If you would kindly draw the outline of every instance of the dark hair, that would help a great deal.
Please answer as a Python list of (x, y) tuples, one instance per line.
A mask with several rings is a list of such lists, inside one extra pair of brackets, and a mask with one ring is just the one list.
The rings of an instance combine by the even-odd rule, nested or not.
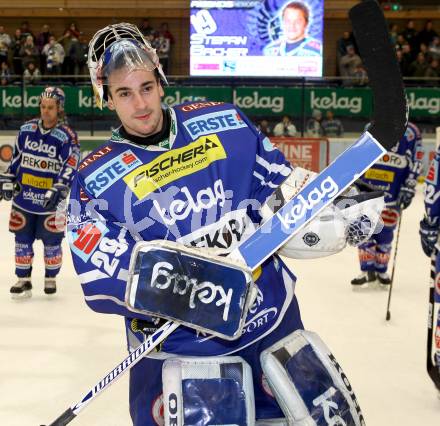
[(307, 7), (304, 3), (295, 1), (287, 4), (283, 10), (282, 15), (284, 18), (284, 14), (287, 9), (295, 9), (300, 10), (303, 14), (304, 18), (307, 24), (309, 21), (309, 11)]

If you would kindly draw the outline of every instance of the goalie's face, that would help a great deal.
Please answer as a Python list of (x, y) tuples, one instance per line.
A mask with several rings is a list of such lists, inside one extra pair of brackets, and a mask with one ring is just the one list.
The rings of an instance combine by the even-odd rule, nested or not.
[(154, 71), (148, 71), (144, 69), (139, 69), (130, 71), (125, 68), (112, 71), (108, 78), (108, 89), (109, 93), (108, 104), (109, 109), (115, 110), (122, 124), (127, 132), (135, 136), (146, 137), (161, 131), (163, 120), (161, 105), (161, 97), (165, 94), (160, 83), (156, 78)]

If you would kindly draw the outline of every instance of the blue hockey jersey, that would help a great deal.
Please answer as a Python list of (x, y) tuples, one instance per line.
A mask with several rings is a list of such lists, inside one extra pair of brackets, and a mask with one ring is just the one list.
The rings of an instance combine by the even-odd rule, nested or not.
[(418, 128), (412, 123), (408, 123), (406, 131), (404, 135), (396, 146), (371, 167), (361, 178), (363, 181), (372, 185), (377, 189), (384, 191), (385, 195), (385, 201), (388, 207), (396, 206), (396, 202), (401, 188), (405, 183), (407, 179), (412, 179), (416, 180), (421, 171), (424, 152), (420, 132)]
[(426, 214), (432, 222), (440, 217), (440, 177), (439, 173), (440, 161), (440, 146), (435, 150), (435, 155), (433, 159), (430, 164), (428, 172), (425, 179), (424, 196), (425, 208)]
[(7, 173), (15, 175), (15, 181), (20, 188), (13, 200), (13, 205), (28, 212), (36, 214), (50, 214), (43, 207), (44, 193), (58, 182), (70, 187), (72, 181), (80, 159), (80, 148), (77, 135), (70, 127), (64, 124), (60, 124), (46, 131), (38, 119), (33, 119), (22, 125), (15, 143), (12, 160)]
[[(287, 177), (291, 172), (291, 167), (284, 157), (241, 111), (230, 104), (216, 102), (184, 103), (168, 110), (171, 116), (170, 136), (157, 145), (142, 146), (125, 139), (116, 131), (110, 140), (82, 161), (72, 187), (68, 219), (68, 237), (75, 267), (81, 282), (87, 304), (95, 311), (125, 316), (129, 347), (136, 347), (142, 338), (141, 334), (130, 329), (131, 318), (150, 319), (128, 310), (125, 305), (126, 280), (133, 245), (139, 240), (172, 240), (194, 247), (216, 249), (218, 254), (226, 254), (242, 241), (260, 222), (260, 206)], [(289, 307), (296, 306), (294, 295), (295, 277), (277, 256), (271, 256), (254, 274), (259, 290), (258, 296), (248, 315), (242, 337), (229, 342), (199, 333), (182, 326), (163, 343), (162, 351), (188, 355), (216, 355), (232, 353), (264, 337), (277, 328)]]

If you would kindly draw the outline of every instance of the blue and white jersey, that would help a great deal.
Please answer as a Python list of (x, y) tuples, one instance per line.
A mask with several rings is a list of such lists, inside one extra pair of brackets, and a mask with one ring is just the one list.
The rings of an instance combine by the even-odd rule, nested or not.
[(421, 172), (424, 153), (420, 131), (413, 123), (408, 124), (405, 134), (392, 150), (387, 153), (366, 172), (361, 178), (365, 182), (373, 185), (376, 189), (384, 191), (385, 195), (385, 202), (388, 207), (396, 207), (397, 198), (402, 187), (408, 179), (416, 180)]
[(80, 148), (77, 135), (70, 127), (64, 124), (60, 124), (49, 130), (45, 130), (38, 119), (33, 119), (22, 125), (15, 143), (12, 160), (7, 173), (15, 175), (15, 181), (21, 189), (13, 198), (13, 205), (28, 212), (36, 214), (50, 214), (42, 206), (45, 192), (56, 183), (61, 183), (70, 187), (80, 159)]
[[(129, 329), (132, 318), (149, 319), (128, 310), (125, 305), (126, 284), (131, 252), (136, 241), (165, 240), (177, 241), (188, 246), (215, 249), (218, 254), (227, 254), (252, 232), (261, 220), (260, 207), (291, 172), (291, 167), (280, 151), (274, 148), (267, 137), (260, 133), (242, 112), (229, 103), (200, 102), (178, 105), (169, 110), (171, 117), (171, 128), (169, 138), (159, 144), (146, 146), (136, 144), (123, 138), (117, 133), (106, 143), (83, 160), (73, 184), (68, 215), (68, 237), (75, 267), (81, 282), (87, 304), (95, 311), (125, 316), (129, 346), (136, 346), (143, 337)], [(210, 355), (231, 353), (245, 347), (267, 335), (279, 325), (287, 309), (293, 303), (295, 278), (278, 257), (273, 255), (253, 274), (259, 289), (258, 296), (248, 315), (242, 337), (232, 342), (201, 334), (182, 326), (165, 341), (162, 351), (190, 355)]]
[(425, 179), (424, 194), (425, 209), (426, 215), (432, 220), (440, 218), (440, 178), (439, 174), (440, 160), (440, 145), (436, 150), (435, 155), (430, 164), (428, 172)]

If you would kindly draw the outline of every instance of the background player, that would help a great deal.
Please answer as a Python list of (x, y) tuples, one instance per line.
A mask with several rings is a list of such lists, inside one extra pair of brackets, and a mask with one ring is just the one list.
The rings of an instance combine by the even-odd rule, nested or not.
[(389, 285), (391, 280), (387, 272), (393, 237), (402, 210), (409, 206), (415, 194), (417, 179), (421, 171), (423, 155), (422, 141), (419, 129), (413, 123), (409, 123), (405, 134), (393, 150), (384, 155), (382, 159), (376, 163), (362, 176), (361, 180), (379, 190), (384, 190), (386, 207), (382, 213), (383, 227), (382, 231), (376, 234), (368, 241), (359, 246), (359, 260), (362, 273), (351, 281), (352, 285), (357, 286), (378, 280), (382, 285)]
[[(136, 264), (133, 251), (136, 241), (171, 240), (206, 251), (210, 248), (219, 254), (227, 254), (259, 224), (266, 209), (270, 210), (268, 199), (274, 204), (294, 193), (312, 177), (305, 169), (292, 169), (283, 156), (243, 113), (230, 104), (208, 101), (184, 104), (163, 110), (161, 103), (165, 78), (155, 52), (136, 27), (129, 24), (118, 24), (101, 29), (92, 39), (89, 49), (89, 66), (98, 104), (107, 99), (109, 109), (115, 110), (122, 124), (109, 141), (83, 160), (73, 184), (68, 217), (68, 234), (75, 268), (79, 275), (87, 304), (97, 312), (124, 315), (129, 348), (133, 349), (161, 324), (161, 320), (128, 309), (124, 300), (131, 265)], [(254, 273), (259, 293), (250, 310), (242, 337), (233, 341), (226, 341), (182, 326), (165, 340), (158, 353), (146, 357), (130, 370), (130, 413), (135, 425), (154, 425), (162, 423), (162, 369), (165, 358), (195, 355), (194, 363), (228, 363), (226, 355), (238, 355), (230, 360), (245, 369), (248, 364), (252, 366), (253, 385), (243, 390), (243, 394), (255, 393), (257, 419), (273, 419), (285, 416), (263, 377), (263, 367), (259, 354), (303, 326), (294, 292), (295, 278), (278, 256), (272, 256)], [(337, 213), (336, 207), (332, 206), (327, 211), (335, 220), (320, 220), (289, 241), (285, 254), (294, 257), (317, 257), (335, 253), (346, 245), (346, 223)], [(201, 400), (202, 408), (194, 409), (195, 414), (216, 409), (206, 399), (206, 391)], [(223, 424), (245, 424), (243, 420), (217, 418), (210, 423)], [(382, 206), (378, 198), (372, 198), (372, 205), (380, 204), (379, 210), (372, 214), (372, 221), (378, 218)], [(222, 411), (219, 415), (235, 415), (235, 410), (224, 410), (221, 404), (214, 404)], [(208, 369), (197, 368), (202, 373)]]
[(423, 219), (420, 223), (420, 230), (421, 242), (424, 253), (432, 259), (434, 285), (433, 294), (430, 294), (430, 312), (432, 324), (432, 329), (428, 327), (428, 333), (432, 333), (434, 329), (434, 336), (428, 335), (428, 367), (431, 364), (432, 354), (434, 354), (435, 365), (432, 367), (437, 368), (437, 373), (430, 372), (431, 378), (436, 378), (434, 381), (440, 392), (440, 248), (438, 245), (438, 240), (440, 228), (440, 177), (439, 173), (440, 157), (440, 149), (438, 146), (435, 155), (430, 165), (425, 181), (424, 201), (425, 203), (425, 215)]
[(62, 265), (62, 255), (61, 242), (64, 236), (65, 216), (55, 215), (56, 207), (67, 195), (80, 158), (80, 150), (77, 135), (67, 124), (63, 124), (65, 119), (64, 110), (65, 95), (61, 88), (47, 87), (40, 96), (40, 118), (31, 120), (21, 126), (14, 148), (13, 156), (7, 172), (0, 175), (0, 193), (2, 198), (8, 201), (12, 199), (12, 207), (10, 217), (9, 230), (15, 234), (15, 258), (17, 281), (10, 289), (13, 297), (30, 296), (32, 287), (31, 278), (33, 256), (33, 243), (35, 239), (41, 239), (44, 246), (45, 277), (44, 292), (48, 295), (56, 292), (56, 277)]

